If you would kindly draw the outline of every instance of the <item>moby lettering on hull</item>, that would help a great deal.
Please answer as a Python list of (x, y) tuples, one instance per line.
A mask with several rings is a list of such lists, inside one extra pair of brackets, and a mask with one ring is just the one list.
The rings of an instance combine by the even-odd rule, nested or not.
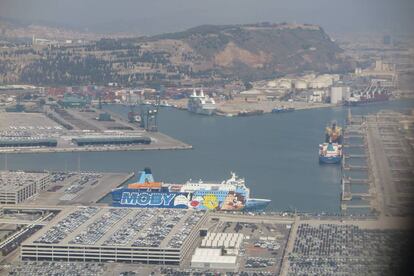
[(121, 197), (120, 204), (123, 205), (128, 205), (147, 206), (156, 207), (154, 206), (161, 207), (171, 207), (173, 200), (177, 194), (171, 193), (157, 193), (137, 192), (123, 192)]

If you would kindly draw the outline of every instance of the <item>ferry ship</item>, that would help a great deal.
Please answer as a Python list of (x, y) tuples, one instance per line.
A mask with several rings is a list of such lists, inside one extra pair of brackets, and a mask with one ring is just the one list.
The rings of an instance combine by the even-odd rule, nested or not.
[(320, 145), (319, 146), (319, 161), (320, 163), (329, 164), (336, 164), (341, 162), (342, 158), (342, 145), (335, 143), (329, 142), (331, 143), (324, 143)]
[(188, 182), (184, 184), (168, 184), (160, 182), (155, 182), (152, 174), (150, 168), (146, 168), (138, 173), (138, 183), (129, 184), (127, 187), (120, 187), (111, 191), (113, 206), (124, 207), (157, 208), (174, 208), (204, 210), (229, 211), (259, 211), (265, 209), (272, 200), (262, 199), (250, 198), (250, 189), (246, 187), (244, 179), (238, 177), (232, 172), (231, 178), (221, 183), (217, 183), (213, 182), (205, 183), (201, 181), (197, 182)]
[(205, 115), (212, 115), (215, 113), (216, 109), (216, 105), (214, 99), (209, 97), (209, 96), (204, 94), (203, 90), (201, 90), (199, 94), (194, 88), (192, 95), (189, 98), (188, 104), (187, 107), (189, 111), (195, 113)]

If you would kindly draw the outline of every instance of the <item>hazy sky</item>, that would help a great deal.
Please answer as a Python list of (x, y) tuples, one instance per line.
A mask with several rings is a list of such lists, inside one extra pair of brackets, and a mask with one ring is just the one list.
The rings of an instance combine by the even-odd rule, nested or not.
[(32, 22), (43, 22), (89, 30), (105, 32), (122, 31), (132, 31), (142, 34), (150, 34), (175, 31), (203, 24), (225, 24), (263, 22), (284, 22), (311, 23), (320, 25), (329, 32), (378, 31), (384, 30), (409, 32), (414, 30), (414, 0), (265, 0), (0, 0), (0, 16)]

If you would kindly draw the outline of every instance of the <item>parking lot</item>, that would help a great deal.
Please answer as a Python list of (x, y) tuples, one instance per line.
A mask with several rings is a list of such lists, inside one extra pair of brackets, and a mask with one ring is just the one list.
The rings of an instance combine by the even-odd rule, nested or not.
[(41, 113), (16, 113), (0, 112), (0, 136), (44, 136), (57, 135), (63, 132), (64, 128), (58, 124)]
[(305, 223), (298, 226), (298, 228), (293, 250), (289, 257), (289, 270), (288, 275), (380, 275), (395, 275), (396, 269), (401, 268), (401, 261), (408, 252), (402, 251), (403, 245), (408, 242), (409, 232), (405, 232), (400, 230), (390, 230), (362, 229), (357, 226), (351, 225), (345, 225), (323, 224), (316, 227)]
[(57, 244), (64, 239), (76, 229), (92, 217), (99, 211), (99, 207), (82, 207), (71, 213), (66, 217), (55, 225), (52, 226), (49, 230), (34, 241), (34, 243), (53, 244)]
[(68, 187), (64, 189), (65, 195), (61, 197), (60, 196), (60, 200), (66, 200), (66, 198), (70, 198), (67, 200), (71, 200), (75, 198), (81, 190), (82, 191), (86, 186), (90, 185), (92, 186), (97, 184), (102, 176), (102, 174), (94, 173), (83, 173), (78, 175), (77, 175), (76, 179), (73, 180)]
[(9, 269), (8, 276), (24, 276), (29, 275), (36, 276), (49, 275), (72, 276), (77, 276), (81, 275), (88, 276), (98, 276), (102, 275), (106, 272), (106, 268), (105, 264), (97, 263), (79, 263), (57, 262), (23, 262), (13, 266)]
[(173, 248), (180, 249), (184, 242), (195, 226), (205, 214), (204, 212), (199, 212), (180, 209), (160, 209), (152, 208), (146, 209), (132, 208), (80, 207), (70, 213), (68, 208), (65, 214), (60, 216), (60, 220), (44, 230), (32, 240), (34, 244), (68, 244), (114, 246), (123, 247), (123, 246), (130, 247)]
[(43, 204), (54, 205), (84, 205), (98, 202), (103, 197), (113, 189), (121, 185), (130, 178), (133, 174), (123, 173), (107, 173), (85, 172), (80, 172), (69, 171), (65, 172), (55, 172), (51, 173), (51, 179), (50, 184), (47, 190), (41, 192), (35, 197), (28, 201), (28, 204), (35, 205)]

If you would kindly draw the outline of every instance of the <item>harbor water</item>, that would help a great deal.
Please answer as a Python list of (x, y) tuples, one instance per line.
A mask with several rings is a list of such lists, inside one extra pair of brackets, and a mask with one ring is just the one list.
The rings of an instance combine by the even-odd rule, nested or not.
[[(67, 153), (1, 155), (4, 167), (15, 170), (73, 170), (92, 171), (125, 172), (137, 171), (145, 167), (151, 167), (156, 180), (177, 183), (198, 179), (219, 181), (227, 179), (232, 171), (245, 178), (252, 197), (272, 199), (269, 209), (278, 211), (291, 210), (310, 212), (340, 212), (341, 165), (320, 165), (318, 161), (318, 145), (324, 141), (324, 128), (330, 121), (335, 120), (343, 127), (348, 112), (346, 107), (336, 107), (323, 109), (301, 110), (289, 113), (271, 114), (260, 116), (233, 118), (192, 114), (186, 111), (169, 108), (161, 108), (159, 116), (159, 131), (193, 145), (193, 150), (180, 150)], [(351, 108), (353, 114), (366, 114), (376, 112), (382, 109), (407, 110), (414, 106), (414, 102), (405, 100), (379, 103)], [(119, 105), (113, 105), (104, 107), (126, 116), (129, 108)]]

